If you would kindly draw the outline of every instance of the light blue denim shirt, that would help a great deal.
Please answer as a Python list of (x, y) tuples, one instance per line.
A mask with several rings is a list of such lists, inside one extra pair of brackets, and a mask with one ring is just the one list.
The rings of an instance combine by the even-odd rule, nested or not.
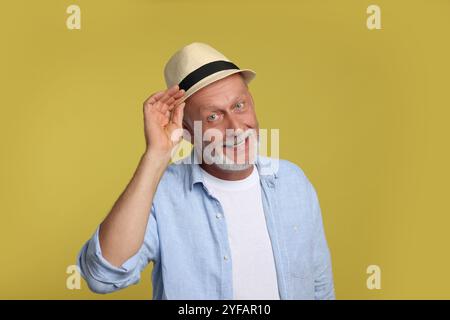
[[(190, 300), (233, 299), (232, 278), (232, 258), (228, 240), (226, 220), (220, 202), (209, 192), (204, 184), (201, 169), (194, 161), (191, 153), (191, 164), (170, 164), (161, 179), (154, 197), (144, 242), (139, 251), (120, 267), (113, 266), (102, 255), (98, 235), (99, 227), (82, 248), (77, 259), (81, 274), (91, 290), (97, 293), (109, 293), (137, 283), (140, 279), (141, 272), (152, 260), (154, 265), (152, 271), (153, 299), (186, 299)], [(335, 299), (330, 253), (324, 232), (319, 202), (315, 189), (301, 169), (290, 161), (265, 157), (258, 155), (256, 165), (260, 178), (263, 206), (269, 235), (272, 245), (275, 263), (280, 299)]]

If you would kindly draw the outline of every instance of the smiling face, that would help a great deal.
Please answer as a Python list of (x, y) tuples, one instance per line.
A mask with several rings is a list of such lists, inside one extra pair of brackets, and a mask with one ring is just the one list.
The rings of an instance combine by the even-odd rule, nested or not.
[[(259, 133), (258, 132), (259, 127), (255, 111), (254, 101), (241, 74), (237, 73), (214, 82), (196, 92), (187, 99), (184, 115), (183, 125), (190, 133), (194, 138), (194, 121), (201, 121), (202, 127), (202, 136), (208, 132), (215, 132), (208, 129), (218, 130), (221, 133), (223, 140), (210, 139), (209, 141), (202, 141), (203, 159), (208, 162), (207, 156), (210, 152), (205, 152), (210, 144), (220, 145), (221, 146), (211, 153), (216, 158), (216, 163), (210, 165), (209, 171), (221, 171), (226, 174), (227, 171), (240, 171), (248, 169), (252, 166), (251, 162), (254, 156), (255, 149)], [(223, 156), (228, 157), (228, 162), (224, 164)], [(198, 145), (192, 141), (198, 151)], [(202, 160), (202, 166), (208, 167), (208, 165), (204, 165)]]

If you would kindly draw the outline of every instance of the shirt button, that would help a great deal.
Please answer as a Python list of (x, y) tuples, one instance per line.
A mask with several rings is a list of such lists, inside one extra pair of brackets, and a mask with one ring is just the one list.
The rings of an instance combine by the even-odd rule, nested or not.
[(223, 257), (226, 262), (228, 260), (228, 256), (226, 255)]
[(217, 219), (221, 219), (222, 218), (222, 214), (221, 213), (217, 213), (216, 216)]

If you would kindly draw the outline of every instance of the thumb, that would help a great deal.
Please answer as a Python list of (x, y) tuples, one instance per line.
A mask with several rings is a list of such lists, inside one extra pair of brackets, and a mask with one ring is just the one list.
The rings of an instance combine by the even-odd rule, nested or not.
[(174, 114), (172, 120), (173, 123), (176, 124), (177, 127), (182, 127), (182, 122), (184, 114), (184, 112), (185, 102), (183, 102), (178, 106), (177, 107), (175, 111), (174, 109)]

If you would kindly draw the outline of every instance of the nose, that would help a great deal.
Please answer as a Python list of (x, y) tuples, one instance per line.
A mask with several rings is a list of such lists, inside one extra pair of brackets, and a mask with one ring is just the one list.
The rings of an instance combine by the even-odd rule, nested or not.
[(237, 117), (231, 114), (230, 114), (228, 118), (227, 128), (232, 129), (235, 131), (238, 130), (244, 130), (244, 129), (241, 124)]
[(228, 122), (226, 128), (226, 133), (225, 131), (226, 138), (233, 139), (235, 143), (238, 135), (245, 131), (240, 121), (233, 115), (229, 115)]

